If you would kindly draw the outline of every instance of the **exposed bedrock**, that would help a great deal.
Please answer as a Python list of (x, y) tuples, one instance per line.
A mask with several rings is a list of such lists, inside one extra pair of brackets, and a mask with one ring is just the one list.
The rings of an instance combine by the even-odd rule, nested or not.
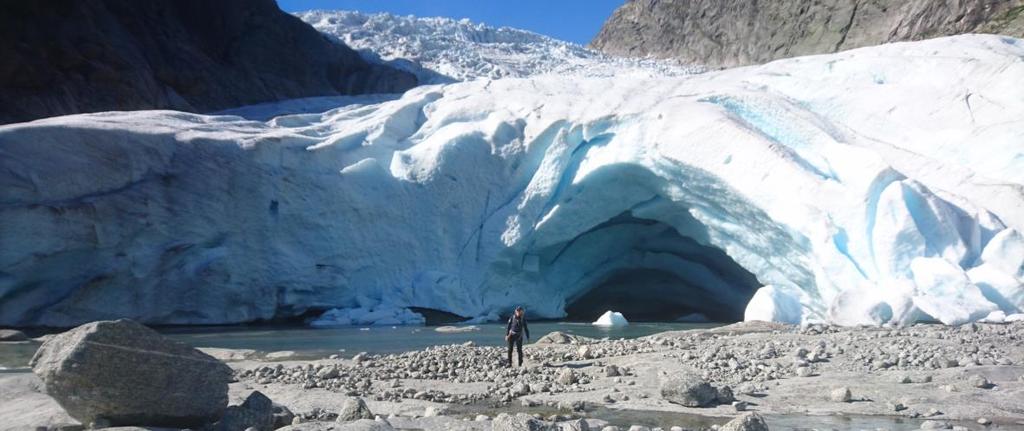
[(633, 57), (675, 58), (685, 63), (718, 68), (761, 63), (782, 58), (828, 53), (891, 42), (919, 40), (968, 33), (1000, 34), (1015, 37), (1024, 37), (1024, 0), (965, 0), (953, 2), (942, 0), (797, 0), (758, 2), (735, 0), (627, 0), (606, 21), (591, 43), (594, 48), (613, 55)]
[(369, 63), (344, 44), (332, 42), (304, 22), (280, 10), (273, 0), (231, 0), (215, 1), (189, 0), (42, 0), (4, 2), (0, 25), (0, 124), (27, 121), (39, 118), (86, 112), (149, 109), (171, 109), (194, 112), (209, 112), (249, 104), (301, 97), (400, 92), (417, 85), (414, 75), (386, 66)]
[(599, 301), (630, 289), (636, 296), (622, 304), (639, 309), (642, 302), (672, 304), (658, 318), (695, 312), (717, 319), (736, 319), (755, 306), (778, 320), (875, 324), (934, 319), (951, 324), (981, 319), (994, 311), (1016, 314), (1024, 304), (1024, 165), (1019, 153), (1024, 119), (1024, 41), (991, 36), (966, 36), (865, 49), (682, 78), (616, 79), (550, 76), (420, 87), (395, 100), (256, 122), (230, 116), (206, 116), (165, 111), (76, 115), (0, 128), (0, 325), (63, 325), (101, 318), (128, 317), (151, 323), (230, 323), (290, 316), (321, 309), (423, 307), (469, 317), (492, 318), (521, 303), (535, 316), (553, 318), (606, 305)]

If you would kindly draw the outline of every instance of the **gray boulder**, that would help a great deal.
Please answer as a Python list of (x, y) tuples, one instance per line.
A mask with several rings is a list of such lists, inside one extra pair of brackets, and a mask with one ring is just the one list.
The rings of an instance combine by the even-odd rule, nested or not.
[(177, 427), (193, 427), (218, 419), (227, 405), (228, 384), (232, 379), (232, 370), (222, 362), (183, 343), (169, 339), (142, 325), (129, 320), (91, 322), (53, 337), (41, 345), (30, 363), (34, 371), (43, 381), (47, 392), (73, 417), (85, 424), (104, 421), (112, 426), (135, 425)]
[(363, 399), (356, 397), (350, 397), (344, 401), (342, 408), (336, 420), (338, 422), (346, 422), (355, 421), (361, 419), (373, 419), (374, 415), (373, 414), (365, 403)]
[(735, 401), (734, 393), (730, 387), (724, 385), (716, 388), (716, 402), (720, 404), (730, 404)]
[(16, 342), (25, 341), (29, 338), (22, 332), (17, 330), (9, 329), (0, 329), (0, 342)]
[(578, 378), (575, 372), (571, 369), (566, 369), (561, 371), (556, 378), (556, 382), (560, 384), (568, 386), (573, 384), (577, 382)]
[(852, 394), (849, 388), (845, 387), (841, 387), (833, 389), (830, 393), (829, 399), (834, 402), (847, 402), (847, 403), (852, 401)]
[(989, 389), (995, 386), (987, 379), (983, 376), (977, 375), (973, 375), (968, 378), (969, 384), (976, 388), (985, 389)]
[(273, 429), (276, 429), (291, 425), (295, 417), (294, 413), (284, 405), (274, 404), (272, 409), (273, 423)]
[(664, 380), (661, 385), (660, 392), (663, 399), (673, 403), (689, 407), (702, 407), (710, 405), (716, 400), (719, 394), (717, 390), (699, 376), (692, 374), (685, 373)]
[(609, 365), (605, 367), (605, 376), (608, 377), (614, 377), (621, 376), (622, 374), (621, 370), (615, 365)]
[(501, 413), (495, 417), (492, 423), (492, 431), (553, 431), (558, 429), (545, 422), (536, 419), (529, 415), (523, 413), (519, 413), (512, 415), (505, 413)]
[(254, 428), (261, 431), (269, 431), (275, 429), (274, 405), (272, 401), (259, 391), (253, 391), (240, 406), (228, 406), (219, 421), (213, 426), (211, 431), (233, 431)]
[(756, 413), (748, 412), (733, 419), (719, 429), (719, 431), (768, 431), (769, 429), (763, 417)]

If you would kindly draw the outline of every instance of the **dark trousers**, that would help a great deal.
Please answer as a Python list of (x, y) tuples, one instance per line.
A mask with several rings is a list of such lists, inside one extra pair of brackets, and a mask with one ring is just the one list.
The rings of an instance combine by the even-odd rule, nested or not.
[(510, 368), (513, 364), (512, 359), (513, 347), (517, 348), (519, 365), (521, 367), (523, 363), (522, 336), (518, 336), (509, 338), (508, 343), (508, 365)]

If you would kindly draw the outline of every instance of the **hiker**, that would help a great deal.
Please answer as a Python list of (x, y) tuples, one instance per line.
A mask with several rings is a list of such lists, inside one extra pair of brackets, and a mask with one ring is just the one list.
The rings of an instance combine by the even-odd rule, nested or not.
[(528, 340), (530, 336), (524, 310), (522, 306), (517, 306), (513, 314), (508, 321), (506, 335), (505, 339), (508, 344), (508, 367), (512, 367), (512, 360), (513, 346), (518, 350), (519, 367), (523, 366), (523, 349), (522, 351), (523, 335)]

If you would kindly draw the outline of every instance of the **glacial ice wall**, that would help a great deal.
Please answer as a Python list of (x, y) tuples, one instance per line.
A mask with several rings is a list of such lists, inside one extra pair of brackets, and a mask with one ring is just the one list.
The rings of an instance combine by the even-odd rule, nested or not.
[(630, 300), (674, 304), (684, 314), (763, 317), (790, 322), (830, 321), (841, 324), (901, 324), (929, 318), (952, 324), (981, 319), (996, 309), (1012, 315), (1024, 306), (1024, 41), (994, 36), (961, 36), (779, 61), (765, 65), (683, 77), (630, 77), (544, 76), (419, 87), (394, 100), (343, 106), (323, 113), (280, 116), (265, 122), (167, 111), (117, 112), (70, 116), (0, 127), (0, 325), (69, 325), (100, 318), (129, 317), (152, 323), (228, 323), (280, 317), (329, 308), (424, 307), (485, 319), (524, 303), (535, 317), (561, 317), (573, 302), (623, 275), (641, 271), (660, 281), (630, 289)]
[(358, 50), (371, 61), (381, 61), (416, 74), (420, 83), (438, 84), (477, 79), (521, 78), (545, 74), (585, 73), (589, 76), (620, 76), (626, 74), (641, 76), (677, 76), (693, 73), (698, 68), (681, 66), (676, 61), (614, 57), (579, 45), (520, 29), (505, 27), (495, 27), (469, 21), (440, 17), (429, 18), (381, 13), (369, 14), (353, 11), (329, 10), (313, 10), (294, 14), (299, 18), (328, 36)]

